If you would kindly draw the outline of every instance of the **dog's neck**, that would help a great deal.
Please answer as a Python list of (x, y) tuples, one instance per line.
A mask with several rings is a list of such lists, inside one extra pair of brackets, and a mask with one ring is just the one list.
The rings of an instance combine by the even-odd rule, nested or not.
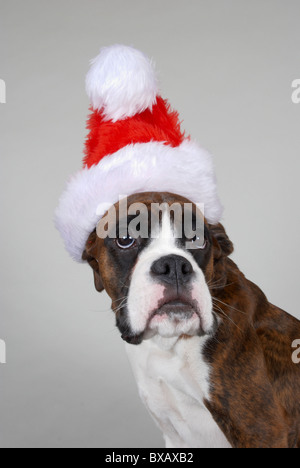
[(137, 383), (140, 395), (146, 407), (162, 431), (164, 435), (167, 448), (214, 447), (230, 448), (230, 444), (214, 420), (207, 408), (206, 403), (210, 398), (210, 367), (204, 359), (202, 353), (209, 337), (194, 336), (189, 338), (162, 338), (157, 336), (144, 341), (138, 346), (126, 344), (127, 352)]

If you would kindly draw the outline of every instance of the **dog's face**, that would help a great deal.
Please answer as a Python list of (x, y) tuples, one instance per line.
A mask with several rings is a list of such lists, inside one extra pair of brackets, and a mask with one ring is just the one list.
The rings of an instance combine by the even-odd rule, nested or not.
[[(161, 211), (154, 223), (152, 214), (153, 204), (169, 206), (176, 204), (191, 206), (191, 202), (179, 196), (166, 193), (145, 193), (131, 196), (128, 200), (128, 206), (138, 202), (147, 206), (148, 235), (136, 237), (118, 235), (119, 226), (116, 222), (116, 237), (99, 238), (96, 231), (90, 234), (83, 256), (94, 270), (95, 286), (98, 291), (105, 289), (112, 299), (112, 308), (116, 315), (116, 322), (124, 340), (133, 344), (139, 344), (142, 340), (158, 334), (163, 337), (203, 335), (212, 333), (216, 324), (216, 318), (213, 308), (210, 285), (226, 281), (224, 273), (224, 258), (233, 251), (232, 245), (221, 225), (210, 226), (203, 219), (203, 236), (188, 239), (183, 229), (185, 212), (183, 208), (181, 222), (166, 209)], [(192, 219), (194, 224), (196, 216), (202, 216), (197, 207), (192, 205)], [(128, 216), (124, 223), (130, 223), (135, 216)], [(119, 213), (119, 204), (115, 204), (116, 212)]]

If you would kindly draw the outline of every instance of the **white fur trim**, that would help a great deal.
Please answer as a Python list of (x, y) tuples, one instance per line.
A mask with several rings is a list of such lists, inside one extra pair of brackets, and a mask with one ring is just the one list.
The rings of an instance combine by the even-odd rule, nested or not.
[(115, 121), (127, 118), (142, 112), (147, 108), (151, 109), (156, 102), (156, 98), (158, 91), (157, 80), (152, 62), (141, 52), (131, 47), (120, 45), (116, 45), (107, 48), (103, 48), (100, 53), (91, 63), (91, 67), (86, 78), (86, 90), (94, 110), (98, 110), (103, 112), (107, 120), (111, 120)]
[(185, 140), (180, 146), (175, 148), (156, 142), (128, 145), (112, 155), (106, 157), (97, 165), (89, 169), (85, 168), (73, 176), (68, 183), (66, 189), (61, 198), (56, 214), (56, 225), (65, 241), (66, 248), (73, 258), (80, 262), (86, 241), (105, 212), (105, 208), (99, 211), (99, 204), (111, 206), (118, 201), (120, 196), (152, 191), (157, 192), (169, 192), (183, 196), (195, 203), (203, 203), (205, 207), (205, 218), (212, 224), (219, 222), (222, 215), (222, 206), (218, 197), (212, 157), (194, 142)]

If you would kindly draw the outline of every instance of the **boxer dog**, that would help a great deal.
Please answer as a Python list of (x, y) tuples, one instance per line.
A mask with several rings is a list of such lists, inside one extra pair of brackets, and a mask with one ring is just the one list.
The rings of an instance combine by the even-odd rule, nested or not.
[[(300, 321), (268, 302), (263, 292), (246, 278), (229, 256), (233, 251), (233, 246), (221, 224), (211, 225), (204, 220), (204, 239), (186, 239), (180, 235), (171, 214), (162, 210), (158, 223), (149, 226), (149, 238), (126, 236), (102, 239), (93, 231), (87, 242), (83, 257), (93, 269), (96, 289), (100, 292), (105, 289), (111, 298), (117, 326), (122, 334), (138, 385), (140, 396), (164, 435), (166, 448), (300, 448), (300, 365), (292, 361), (292, 342), (300, 337)], [(128, 203), (140, 202), (147, 206), (149, 213), (153, 202), (170, 206), (175, 202), (182, 205), (190, 202), (179, 196), (167, 193), (140, 193), (129, 197)], [(192, 250), (186, 247), (188, 241), (194, 244)], [(194, 205), (195, 212), (199, 209)]]

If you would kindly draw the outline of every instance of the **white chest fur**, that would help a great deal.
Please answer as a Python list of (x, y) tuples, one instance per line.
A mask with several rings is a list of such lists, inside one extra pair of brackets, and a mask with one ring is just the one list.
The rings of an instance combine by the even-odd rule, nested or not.
[(203, 400), (209, 400), (209, 367), (202, 358), (202, 349), (207, 338), (194, 337), (189, 339), (167, 339), (156, 337), (149, 340), (145, 340), (140, 346), (126, 345), (127, 351), (138, 386), (140, 396), (155, 421), (163, 432), (167, 448), (230, 448), (229, 443), (205, 406)]

